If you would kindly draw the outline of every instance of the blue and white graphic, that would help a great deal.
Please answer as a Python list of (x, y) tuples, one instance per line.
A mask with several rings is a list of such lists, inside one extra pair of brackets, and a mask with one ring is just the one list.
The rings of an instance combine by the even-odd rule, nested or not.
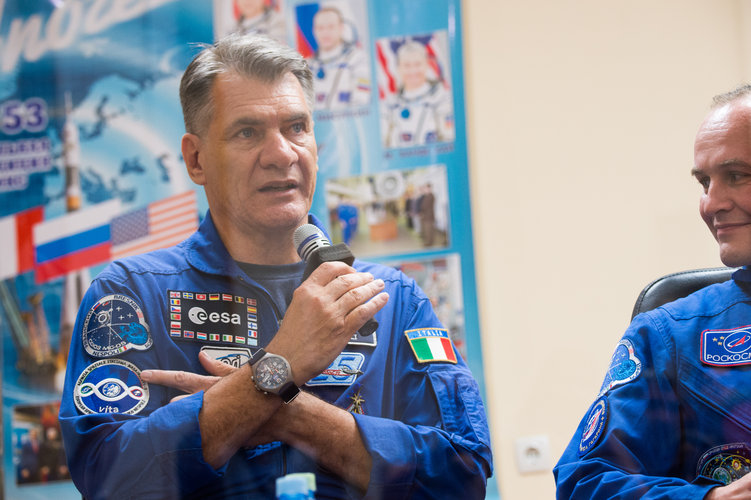
[(579, 455), (581, 456), (585, 454), (596, 445), (605, 427), (607, 421), (608, 411), (607, 398), (602, 397), (595, 402), (586, 418), (587, 423), (582, 434), (579, 446)]
[(612, 357), (610, 365), (598, 396), (602, 396), (614, 387), (624, 384), (633, 380), (641, 373), (641, 362), (635, 353), (634, 347), (630, 340), (626, 339), (622, 339), (618, 344)]
[(103, 413), (113, 413), (136, 414), (145, 407), (149, 399), (148, 383), (141, 381), (140, 371), (134, 364), (118, 359), (106, 359), (92, 364), (80, 375), (76, 383), (74, 399), (76, 406), (84, 414)]
[(82, 340), (86, 352), (92, 356), (101, 358), (114, 356), (131, 349), (145, 350), (151, 347), (153, 341), (142, 311), (136, 302), (128, 296), (113, 294), (102, 298), (90, 309), (84, 322)]
[(239, 368), (250, 360), (251, 356), (251, 351), (249, 348), (233, 347), (225, 347), (203, 346), (200, 351), (206, 353), (210, 358), (231, 366), (235, 368)]
[(349, 386), (354, 383), (358, 375), (362, 373), (361, 369), (364, 363), (364, 354), (355, 352), (342, 352), (331, 364), (328, 368), (323, 371), (320, 375), (315, 377), (306, 383), (307, 386), (318, 386), (322, 385), (341, 386)]
[(715, 366), (737, 366), (751, 364), (751, 325), (747, 325), (731, 330), (709, 330), (702, 332), (701, 339), (701, 359), (703, 363)]

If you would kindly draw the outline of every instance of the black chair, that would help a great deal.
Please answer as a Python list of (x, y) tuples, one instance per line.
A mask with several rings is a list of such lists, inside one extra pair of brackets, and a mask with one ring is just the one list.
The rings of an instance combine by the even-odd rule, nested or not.
[(729, 280), (732, 274), (737, 268), (722, 267), (693, 270), (674, 273), (664, 276), (653, 281), (645, 287), (637, 298), (632, 314), (632, 318), (640, 313), (645, 312), (677, 299), (684, 297), (702, 288), (712, 284), (719, 283)]

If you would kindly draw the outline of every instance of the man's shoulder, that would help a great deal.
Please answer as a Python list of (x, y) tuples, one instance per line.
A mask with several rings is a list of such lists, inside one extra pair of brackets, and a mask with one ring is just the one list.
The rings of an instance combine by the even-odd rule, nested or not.
[(751, 296), (732, 279), (725, 282), (713, 284), (700, 289), (685, 297), (677, 299), (661, 306), (656, 310), (663, 310), (672, 318), (678, 321), (692, 319), (699, 317), (712, 317), (717, 316), (740, 303), (747, 303)]
[(183, 272), (190, 267), (187, 261), (183, 242), (177, 245), (144, 253), (121, 258), (112, 262), (100, 273), (99, 277), (111, 277), (138, 274), (171, 274)]

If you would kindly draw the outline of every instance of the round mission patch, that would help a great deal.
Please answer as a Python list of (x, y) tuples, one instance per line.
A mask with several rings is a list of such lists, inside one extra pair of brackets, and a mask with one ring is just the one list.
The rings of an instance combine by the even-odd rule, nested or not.
[(149, 399), (148, 384), (140, 379), (140, 370), (134, 365), (126, 361), (114, 358), (98, 361), (88, 366), (80, 375), (75, 385), (74, 392), (74, 401), (77, 408), (84, 414), (103, 413), (114, 413), (135, 414), (141, 411), (146, 405)]
[(697, 465), (697, 475), (708, 477), (723, 482), (725, 486), (751, 472), (751, 447), (746, 443), (740, 442), (736, 443), (726, 444), (712, 448), (706, 452), (701, 456)]
[(153, 341), (142, 311), (136, 302), (128, 296), (117, 294), (113, 294), (101, 298), (89, 311), (84, 321), (82, 335), (83, 346), (86, 352), (93, 357), (102, 358), (114, 356), (131, 349), (140, 350), (145, 350), (152, 346)]
[(578, 449), (579, 455), (582, 456), (595, 446), (599, 440), (606, 425), (608, 414), (608, 405), (606, 397), (601, 397), (594, 403), (586, 417), (585, 421), (586, 423), (584, 428), (582, 434)]

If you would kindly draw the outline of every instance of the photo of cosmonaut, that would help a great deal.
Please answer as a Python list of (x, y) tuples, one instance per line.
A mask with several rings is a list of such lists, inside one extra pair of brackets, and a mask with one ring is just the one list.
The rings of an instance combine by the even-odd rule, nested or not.
[(298, 30), (297, 49), (307, 59), (314, 76), (315, 102), (315, 110), (340, 111), (368, 105), (371, 99), (371, 75), (369, 54), (367, 48), (368, 40), (366, 6), (364, 1), (359, 0), (352, 2), (322, 2), (298, 5), (295, 10)]
[(214, 0), (214, 31), (216, 39), (232, 32), (238, 32), (244, 34), (256, 33), (266, 35), (282, 43), (287, 44), (287, 32), (281, 2), (284, 0)]
[(432, 165), (406, 170), (391, 170), (371, 175), (327, 180), (325, 185), (326, 201), (330, 223), (332, 241), (347, 243), (357, 257), (406, 253), (445, 247), (449, 244), (449, 204), (445, 165)]
[(385, 263), (403, 272), (408, 276), (415, 280), (428, 297), (435, 312), (444, 327), (448, 329), (451, 340), (463, 358), (467, 360), (466, 343), (466, 333), (461, 274), (461, 263), (459, 254), (452, 253), (439, 257), (419, 260)]
[(18, 405), (13, 408), (12, 421), (12, 437), (16, 480), (16, 484), (20, 485), (46, 483), (57, 481), (70, 480), (70, 474), (68, 469), (58, 422), (59, 402), (38, 405)]
[(381, 136), (384, 148), (401, 148), (454, 141), (455, 135), (454, 115), (447, 36), (446, 31), (437, 31), (429, 34), (379, 39), (376, 44), (381, 117)]

